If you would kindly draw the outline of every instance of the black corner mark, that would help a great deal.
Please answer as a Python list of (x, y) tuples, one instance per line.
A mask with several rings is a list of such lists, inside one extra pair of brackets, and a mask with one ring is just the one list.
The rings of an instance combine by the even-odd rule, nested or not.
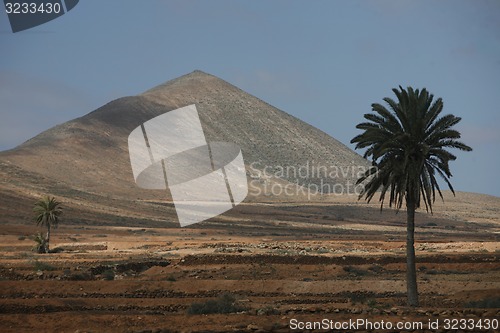
[(14, 33), (32, 28), (34, 27), (48, 22), (63, 15), (72, 9), (78, 4), (79, 0), (4, 0), (5, 10), (8, 16), (12, 30)]

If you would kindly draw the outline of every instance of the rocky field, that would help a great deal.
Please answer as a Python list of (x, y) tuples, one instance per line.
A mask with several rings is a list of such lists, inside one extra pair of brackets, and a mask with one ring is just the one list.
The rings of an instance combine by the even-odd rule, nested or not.
[[(52, 246), (54, 253), (37, 255), (30, 250), (34, 243), (28, 237), (39, 229), (28, 225), (4, 225), (0, 234), (2, 254), (0, 262), (0, 318), (2, 332), (299, 332), (308, 330), (296, 329), (297, 322), (329, 320), (336, 322), (364, 319), (374, 321), (417, 323), (428, 325), (430, 320), (467, 319), (477, 322), (500, 318), (500, 247), (495, 234), (469, 224), (468, 238), (458, 222), (455, 230), (444, 225), (423, 227), (417, 230), (418, 277), (421, 307), (413, 310), (405, 305), (405, 278), (404, 233), (386, 223), (387, 230), (365, 226), (364, 231), (356, 231), (363, 222), (346, 219), (328, 222), (335, 232), (324, 232), (315, 226), (293, 222), (288, 224), (270, 223), (268, 232), (261, 226), (221, 225), (208, 222), (189, 228), (149, 228), (63, 225), (53, 233)], [(416, 332), (450, 332), (442, 326), (439, 330), (407, 329)], [(379, 330), (360, 326), (355, 332), (374, 332)], [(496, 330), (475, 328), (476, 332), (492, 332)], [(310, 330), (314, 332), (325, 332), (329, 330)], [(262, 212), (254, 205), (249, 208)], [(393, 329), (384, 332), (405, 331)]]

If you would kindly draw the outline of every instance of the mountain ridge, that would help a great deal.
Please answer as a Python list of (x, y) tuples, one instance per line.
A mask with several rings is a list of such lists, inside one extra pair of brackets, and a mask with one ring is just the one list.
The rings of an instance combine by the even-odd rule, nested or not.
[[(5, 184), (9, 182), (7, 174), (25, 173), (31, 175), (16, 180), (21, 187), (32, 188), (37, 194), (50, 193), (64, 197), (76, 193), (85, 205), (90, 206), (96, 195), (102, 197), (104, 201), (123, 200), (122, 204), (139, 205), (141, 200), (163, 201), (169, 195), (163, 191), (151, 191), (138, 188), (133, 179), (128, 152), (127, 138), (132, 130), (146, 121), (164, 113), (187, 105), (196, 104), (204, 132), (208, 142), (219, 141), (231, 142), (239, 145), (242, 151), (250, 181), (255, 181), (258, 187), (275, 183), (308, 186), (319, 184), (320, 178), (308, 177), (285, 176), (280, 179), (273, 177), (262, 177), (261, 170), (267, 167), (272, 175), (275, 168), (283, 167), (298, 168), (309, 163), (320, 165), (350, 168), (369, 165), (367, 161), (334, 138), (295, 117), (284, 112), (216, 76), (197, 70), (154, 87), (138, 95), (118, 98), (83, 116), (50, 128), (11, 150), (0, 152), (0, 170), (4, 175)], [(355, 175), (340, 176), (326, 181), (344, 186), (348, 182), (355, 183)], [(247, 200), (273, 200), (271, 195), (255, 197)], [(41, 186), (33, 178), (49, 180)], [(257, 168), (251, 168), (252, 164), (258, 163)], [(8, 165), (19, 169), (12, 171)]]

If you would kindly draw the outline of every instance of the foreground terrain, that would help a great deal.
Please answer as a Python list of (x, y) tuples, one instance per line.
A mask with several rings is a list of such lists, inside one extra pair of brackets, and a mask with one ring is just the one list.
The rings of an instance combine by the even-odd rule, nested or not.
[[(36, 254), (31, 251), (33, 244), (29, 237), (40, 229), (32, 225), (4, 224), (0, 235), (2, 255), (0, 262), (0, 321), (3, 332), (283, 332), (294, 331), (290, 320), (309, 321), (332, 320), (338, 322), (363, 318), (393, 322), (421, 322), (427, 325), (430, 320), (450, 318), (481, 320), (500, 317), (500, 273), (497, 200), (479, 215), (464, 202), (457, 199), (440, 216), (420, 215), (417, 231), (417, 263), (421, 308), (413, 309), (405, 307), (405, 259), (403, 214), (393, 212), (350, 216), (347, 202), (336, 208), (334, 217), (324, 217), (329, 206), (323, 203), (307, 204), (243, 205), (233, 218), (234, 222), (205, 222), (189, 228), (148, 228), (87, 225), (63, 225), (54, 232), (52, 240), (53, 254)], [(253, 216), (257, 220), (244, 222), (242, 215)], [(494, 332), (476, 327), (473, 331)], [(428, 332), (450, 331), (442, 328)], [(274, 217), (260, 220), (266, 214)], [(357, 331), (379, 331), (361, 328)], [(473, 215), (461, 219), (468, 212)]]

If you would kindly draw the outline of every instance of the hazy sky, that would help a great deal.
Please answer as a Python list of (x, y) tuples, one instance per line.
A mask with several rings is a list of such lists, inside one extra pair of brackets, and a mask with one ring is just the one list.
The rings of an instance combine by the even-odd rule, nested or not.
[(392, 94), (391, 88), (399, 86), (425, 87), (444, 101), (444, 113), (452, 113), (463, 118), (459, 126), (465, 142), (474, 148), (473, 153), (458, 153), (458, 160), (452, 163), (453, 183), (458, 190), (500, 195), (500, 181), (497, 175), (500, 163), (500, 108), (497, 100), (500, 96), (500, 1), (406, 1), (402, 0), (344, 1), (255, 1), (81, 0), (77, 7), (59, 19), (23, 32), (12, 34), (5, 12), (0, 12), (0, 150), (10, 149), (48, 128), (83, 115), (118, 97), (138, 94), (159, 84), (197, 69), (213, 74), (324, 131), (352, 148), (348, 141), (358, 133), (355, 127), (371, 109), (370, 104)]

